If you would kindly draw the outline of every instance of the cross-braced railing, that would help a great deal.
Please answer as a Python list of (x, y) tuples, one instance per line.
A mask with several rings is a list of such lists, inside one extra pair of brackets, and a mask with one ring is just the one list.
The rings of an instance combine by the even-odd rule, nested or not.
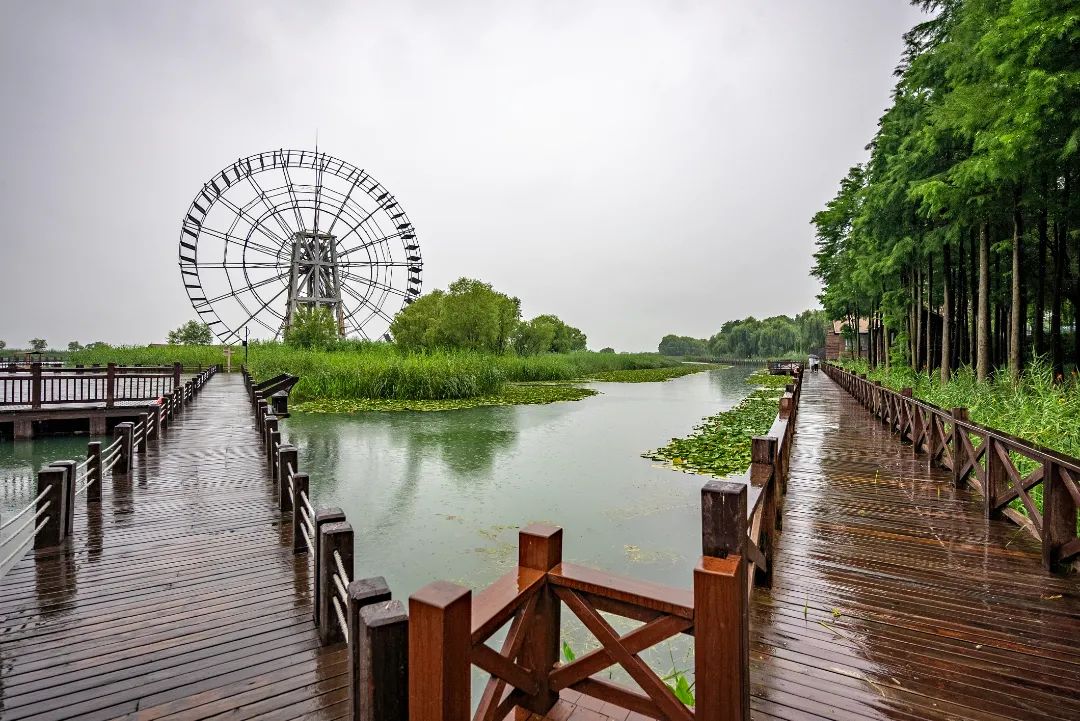
[(1080, 539), (1077, 532), (1078, 510), (1080, 506), (1080, 460), (971, 421), (967, 408), (944, 409), (913, 397), (912, 388), (894, 391), (873, 380), (827, 363), (824, 368), (828, 375), (892, 430), (911, 443), (914, 450), (926, 454), (928, 463), (951, 470), (954, 485), (969, 484), (983, 495), (986, 518), (1006, 517), (1028, 531), (1041, 542), (1043, 564), (1048, 569), (1060, 568), (1080, 558)]

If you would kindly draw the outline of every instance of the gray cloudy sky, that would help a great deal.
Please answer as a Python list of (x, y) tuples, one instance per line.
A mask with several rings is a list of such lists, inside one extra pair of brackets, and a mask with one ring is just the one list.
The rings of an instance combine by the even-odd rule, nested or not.
[(727, 318), (797, 312), (815, 303), (816, 283), (807, 273), (813, 246), (809, 217), (829, 198), (848, 167), (859, 161), (888, 100), (903, 33), (920, 17), (904, 0), (804, 0), (681, 2), (177, 2), (72, 2), (0, 0), (0, 112), (3, 312), (0, 336), (11, 348), (40, 335), (59, 348), (70, 340), (138, 343), (163, 340), (166, 331), (195, 315), (182, 288), (176, 261), (180, 219), (203, 182), (238, 157), (281, 147), (311, 148), (317, 129), (320, 149), (367, 169), (403, 202), (420, 235), (427, 291), (468, 274), (522, 299), (525, 316), (553, 312), (586, 331), (592, 348), (652, 349), (666, 332), (708, 337)]

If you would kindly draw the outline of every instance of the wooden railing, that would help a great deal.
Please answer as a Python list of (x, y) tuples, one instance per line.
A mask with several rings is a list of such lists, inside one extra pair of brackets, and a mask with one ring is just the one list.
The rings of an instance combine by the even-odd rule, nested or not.
[[(917, 452), (925, 453), (930, 464), (950, 469), (954, 485), (970, 484), (983, 495), (986, 518), (1006, 517), (1028, 531), (1041, 542), (1044, 567), (1050, 570), (1073, 561), (1080, 555), (1080, 539), (1077, 532), (1077, 517), (1080, 506), (1080, 460), (971, 421), (967, 408), (944, 409), (913, 397), (911, 388), (894, 391), (866, 378), (865, 374), (855, 374), (832, 364), (824, 364), (824, 371), (873, 414), (911, 444)], [(1032, 489), (1042, 485), (1042, 508), (1032, 498)], [(1026, 513), (1010, 506), (1017, 499)], [(1022, 465), (1033, 467), (1026, 475), (1019, 470)]]
[(218, 367), (211, 367), (166, 394), (153, 412), (141, 412), (137, 423), (121, 422), (114, 429), (114, 441), (105, 447), (98, 441), (88, 443), (86, 456), (82, 461), (69, 460), (55, 461), (37, 473), (37, 496), (24, 508), (0, 523), (0, 573), (7, 569), (32, 545), (36, 549), (59, 546), (73, 531), (76, 496), (85, 495), (88, 503), (100, 503), (102, 484), (106, 474), (125, 474), (130, 472), (136, 454), (147, 454), (149, 440), (162, 435), (175, 415), (195, 398), (209, 379), (216, 373)]
[(157, 399), (180, 387), (182, 367), (179, 363), (169, 366), (120, 366), (110, 364), (104, 368), (64, 368), (46, 367), (39, 363), (32, 363), (29, 369), (13, 368), (0, 371), (0, 406), (28, 406), (34, 409), (49, 405), (101, 405), (112, 407), (119, 403)]
[[(796, 364), (768, 436), (753, 439), (753, 463), (746, 473), (734, 479), (708, 482), (702, 490), (702, 555), (692, 573), (692, 588), (668, 587), (562, 561), (562, 528), (536, 523), (520, 531), (517, 568), (474, 596), (469, 588), (441, 581), (427, 585), (409, 597), (408, 614), (381, 577), (354, 580), (353, 529), (340, 508), (318, 508), (311, 502), (309, 477), (299, 469), (298, 449), (282, 440), (278, 417), (264, 391), (286, 380), (285, 376), (256, 385), (242, 368), (282, 516), (291, 522), (294, 553), (309, 555), (313, 568), (313, 620), (323, 644), (346, 642), (348, 651), (350, 719), (369, 721), (502, 721), (514, 707), (545, 714), (566, 688), (654, 719), (749, 720), (749, 599), (754, 583), (769, 584), (771, 559), (780, 520), (803, 371)], [(681, 633), (695, 636), (695, 706), (687, 707), (640, 655), (642, 651)], [(567, 663), (559, 663), (562, 604), (588, 628), (602, 646)], [(490, 675), (475, 714), (471, 712), (471, 665)], [(621, 635), (602, 614), (613, 614), (643, 624)], [(618, 664), (638, 687), (627, 687), (599, 674)], [(505, 626), (508, 631), (498, 651), (486, 643)]]

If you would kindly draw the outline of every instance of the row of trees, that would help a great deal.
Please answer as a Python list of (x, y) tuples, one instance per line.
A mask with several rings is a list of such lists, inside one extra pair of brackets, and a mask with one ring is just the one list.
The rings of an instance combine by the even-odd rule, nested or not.
[(1080, 334), (1075, 332), (1080, 306), (1078, 152), (1080, 145), (1080, 31), (1076, 3), (1064, 0), (921, 0), (915, 3), (934, 15), (907, 33), (892, 104), (880, 121), (868, 161), (849, 170), (833, 200), (812, 219), (818, 239), (813, 272), (823, 283), (820, 299), (829, 315), (854, 325), (860, 317), (869, 319), (870, 363), (905, 362), (920, 370), (938, 368), (944, 381), (959, 364), (973, 365), (980, 380), (1005, 365), (1015, 379), (1031, 353), (1048, 354), (1058, 374), (1080, 358)]
[(582, 331), (566, 324), (554, 315), (540, 315), (526, 322), (521, 319), (520, 300), (495, 290), (491, 285), (474, 279), (462, 278), (449, 285), (446, 291), (438, 290), (425, 294), (397, 314), (389, 328), (397, 346), (408, 351), (418, 351), (450, 348), (465, 349), (500, 354), (513, 350), (522, 356), (550, 352), (567, 352), (585, 349), (587, 338)]
[(707, 339), (697, 339), (685, 336), (667, 335), (659, 343), (659, 352), (665, 355), (678, 356), (708, 356), (720, 358), (773, 357), (788, 355), (805, 355), (824, 346), (829, 319), (823, 310), (807, 310), (793, 317), (782, 315), (759, 320), (753, 317), (725, 322), (718, 333)]

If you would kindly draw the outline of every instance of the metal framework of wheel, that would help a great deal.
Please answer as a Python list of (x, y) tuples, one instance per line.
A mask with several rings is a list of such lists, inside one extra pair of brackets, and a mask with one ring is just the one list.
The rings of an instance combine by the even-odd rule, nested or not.
[(421, 294), (422, 260), (415, 230), (399, 201), (366, 171), (319, 151), (273, 150), (238, 160), (212, 177), (195, 196), (182, 222), (179, 250), (180, 275), (195, 310), (220, 341), (227, 343), (244, 339), (246, 328), (253, 337), (281, 338), (298, 311), (315, 307), (328, 307), (336, 322), (339, 336), (367, 339), (389, 339), (388, 329), (394, 315)]

